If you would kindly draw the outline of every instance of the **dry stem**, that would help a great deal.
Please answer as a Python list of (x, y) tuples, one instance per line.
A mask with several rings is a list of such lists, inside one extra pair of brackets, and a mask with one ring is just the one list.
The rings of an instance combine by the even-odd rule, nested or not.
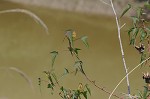
[(43, 27), (44, 27), (45, 30), (48, 35), (49, 33), (48, 28), (46, 24), (36, 15), (30, 11), (23, 9), (11, 9), (7, 10), (4, 10), (0, 11), (0, 14), (7, 13), (12, 13), (17, 12), (26, 14), (33, 18), (33, 19)]
[(150, 58), (150, 57), (146, 59), (136, 66), (127, 74), (124, 76), (116, 86), (112, 92), (111, 93), (109, 97), (109, 99), (110, 99), (113, 94), (118, 87), (123, 81), (127, 76), (128, 76), (135, 70), (144, 63), (148, 61)]

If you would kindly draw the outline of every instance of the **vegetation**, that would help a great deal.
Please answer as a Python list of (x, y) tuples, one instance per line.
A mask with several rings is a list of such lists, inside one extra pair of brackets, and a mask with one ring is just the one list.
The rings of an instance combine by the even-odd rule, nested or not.
[[(121, 38), (121, 30), (124, 26), (125, 25), (124, 23), (121, 27), (119, 22), (122, 20), (120, 20), (133, 6), (129, 4), (128, 4), (127, 8), (123, 10), (123, 11), (119, 18), (114, 7), (112, 0), (110, 0), (110, 4), (103, 1), (103, 3), (111, 7), (114, 13), (116, 20), (116, 24), (118, 31), (118, 38), (119, 40), (122, 57), (123, 62), (126, 75), (123, 79), (126, 77), (127, 82), (128, 94), (122, 97), (113, 94), (116, 89), (118, 86), (117, 84), (116, 88), (111, 92), (113, 93), (108, 92), (107, 90), (102, 87), (100, 87), (94, 83), (96, 82), (91, 80), (90, 80), (84, 70), (83, 61), (80, 59), (78, 54), (81, 49), (77, 47), (73, 46), (75, 45), (74, 42), (80, 39), (81, 39), (86, 46), (87, 47), (89, 47), (89, 45), (87, 41), (87, 36), (76, 38), (76, 32), (73, 30), (67, 30), (65, 33), (65, 37), (68, 41), (68, 50), (71, 54), (72, 57), (75, 57), (74, 62), (75, 71), (71, 71), (71, 73), (75, 73), (75, 75), (79, 72), (81, 72), (89, 82), (99, 89), (105, 92), (106, 93), (110, 94), (109, 99), (113, 96), (117, 98), (127, 98), (134, 99), (132, 98), (141, 99), (148, 99), (150, 96), (149, 90), (150, 84), (150, 76), (149, 72), (143, 74), (143, 78), (147, 84), (148, 85), (144, 86), (144, 90), (143, 92), (139, 92), (139, 95), (131, 95), (129, 79), (129, 75), (131, 72), (128, 72), (128, 71), (124, 55), (124, 51)], [(140, 64), (133, 69), (132, 72), (139, 66), (144, 64), (144, 62), (146, 62), (145, 66), (146, 65), (149, 59), (149, 36), (150, 31), (148, 25), (147, 26), (148, 22), (143, 16), (145, 14), (144, 9), (145, 8), (139, 7), (135, 9), (136, 14), (135, 15), (131, 17), (133, 22), (133, 26), (128, 30), (128, 34), (130, 42), (130, 45), (134, 46), (137, 50), (141, 55), (141, 59)], [(53, 91), (55, 87), (55, 86), (59, 86), (61, 91), (60, 91), (59, 95), (64, 99), (81, 99), (82, 94), (84, 98), (87, 99), (88, 97), (87, 93), (89, 93), (91, 96), (91, 91), (89, 87), (87, 87), (87, 83), (84, 87), (82, 83), (79, 84), (78, 89), (67, 89), (60, 85), (59, 82), (60, 82), (58, 79), (54, 70), (55, 70), (53, 66), (56, 58), (58, 54), (58, 51), (53, 51), (51, 52), (52, 60), (52, 67), (50, 71), (44, 71), (44, 72), (47, 76), (48, 81), (46, 81), (47, 83), (47, 88), (49, 88)], [(70, 70), (69, 70), (66, 68), (65, 67), (64, 72), (61, 77), (63, 77), (68, 74), (70, 74)], [(148, 51), (145, 51), (145, 46), (144, 42), (148, 42), (147, 48), (146, 49), (148, 49)], [(148, 9), (150, 5), (148, 1), (145, 5)], [(41, 85), (41, 78), (39, 78), (39, 85)], [(140, 44), (140, 46), (136, 46), (136, 43)], [(148, 57), (146, 57), (147, 55), (148, 53)]]
[[(113, 96), (117, 98), (123, 99), (125, 98), (134, 99), (149, 99), (150, 95), (150, 88), (149, 90), (150, 84), (150, 76), (149, 72), (143, 73), (143, 78), (145, 81), (144, 91), (139, 91), (139, 93), (135, 95), (134, 93), (134, 96), (131, 92), (130, 84), (129, 75), (139, 67), (145, 68), (143, 66), (147, 66), (150, 58), (149, 55), (149, 32), (150, 34), (149, 24), (148, 20), (144, 19), (143, 15), (145, 15), (144, 8), (140, 7), (135, 9), (136, 13), (137, 14), (131, 17), (133, 24), (129, 29), (127, 33), (129, 37), (129, 44), (135, 48), (139, 53), (137, 53), (141, 55), (140, 65), (135, 66), (135, 68), (128, 72), (127, 66), (124, 55), (124, 51), (122, 42), (120, 34), (122, 29), (125, 25), (126, 24), (120, 25), (120, 23), (124, 15), (132, 8), (135, 8), (131, 5), (129, 3), (125, 9), (124, 9), (122, 14), (120, 14), (119, 18), (116, 14), (113, 4), (114, 3), (110, 0), (110, 4), (105, 2), (105, 4), (112, 7), (116, 20), (117, 27), (118, 31), (118, 37), (120, 44), (121, 53), (125, 71), (126, 75), (125, 76), (119, 83), (112, 92), (109, 92), (106, 88), (98, 86), (95, 80), (91, 80), (87, 74), (84, 68), (85, 67), (84, 62), (80, 57), (81, 48), (77, 46), (80, 40), (88, 49), (90, 46), (87, 39), (89, 37), (85, 36), (78, 37), (77, 32), (71, 29), (65, 31), (63, 43), (67, 43), (67, 48), (63, 52), (67, 51), (71, 55), (66, 58), (68, 59), (72, 58), (73, 62), (72, 66), (73, 68), (74, 69), (69, 69), (65, 66), (64, 71), (60, 77), (59, 78), (55, 69), (58, 55), (60, 55), (60, 50), (56, 51), (56, 50), (50, 52), (51, 58), (51, 68), (52, 69), (43, 71), (43, 72), (46, 76), (46, 79), (40, 78), (38, 78), (40, 87), (44, 81), (44, 85), (46, 83), (48, 89), (51, 89), (51, 94), (54, 94), (54, 91), (57, 86), (59, 89), (59, 96), (64, 99), (79, 99), (83, 98), (88, 99), (88, 95), (92, 95), (92, 91), (88, 84), (86, 82), (82, 83), (79, 83), (78, 87), (75, 88), (77, 89), (71, 89), (66, 87), (61, 84), (61, 81), (68, 75), (72, 75), (72, 74), (76, 75), (79, 73), (83, 75), (90, 84), (91, 85), (93, 85), (100, 90), (108, 94), (109, 94), (109, 99)], [(38, 21), (44, 28), (48, 34), (48, 29), (44, 22), (38, 17), (34, 14), (33, 13), (23, 9), (13, 9), (9, 10), (1, 11), (1, 13), (20, 12), (27, 14)], [(122, 96), (114, 94), (115, 91), (120, 84), (126, 77), (128, 92), (121, 95)], [(25, 74), (23, 73), (18, 69), (12, 67), (12, 69), (22, 75), (29, 81)], [(149, 9), (150, 4), (146, 2), (145, 6)]]

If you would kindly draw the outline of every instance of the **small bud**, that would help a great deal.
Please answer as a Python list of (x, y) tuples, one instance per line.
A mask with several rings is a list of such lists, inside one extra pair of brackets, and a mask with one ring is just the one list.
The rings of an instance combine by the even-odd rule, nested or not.
[(72, 34), (72, 37), (75, 38), (76, 38), (76, 34), (75, 30)]
[(84, 91), (83, 86), (83, 84), (81, 83), (79, 83), (78, 89), (81, 93), (82, 92)]

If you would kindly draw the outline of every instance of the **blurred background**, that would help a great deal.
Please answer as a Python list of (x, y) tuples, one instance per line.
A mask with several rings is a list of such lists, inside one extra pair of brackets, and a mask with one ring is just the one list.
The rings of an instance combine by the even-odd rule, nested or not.
[[(76, 31), (78, 37), (85, 35), (88, 35), (88, 40), (90, 47), (89, 49), (85, 48), (84, 44), (77, 42), (75, 45), (82, 49), (79, 54), (81, 59), (84, 63), (84, 67), (85, 71), (89, 77), (93, 80), (95, 80), (98, 85), (105, 88), (109, 91), (112, 91), (117, 84), (125, 75), (117, 34), (117, 30), (116, 26), (115, 19), (112, 13), (112, 9), (98, 0), (9, 0), (0, 0), (0, 11), (9, 9), (22, 8), (30, 11), (34, 13), (42, 19), (49, 28), (49, 35), (47, 35), (45, 31), (41, 25), (37, 24), (31, 17), (25, 14), (21, 13), (14, 13), (0, 14), (0, 99), (62, 99), (58, 94), (58, 89), (52, 96), (50, 89), (45, 88), (47, 87), (45, 83), (42, 83), (41, 88), (41, 93), (38, 84), (38, 77), (45, 78), (45, 76), (42, 72), (45, 70), (50, 70), (51, 64), (50, 51), (57, 50), (61, 51), (55, 65), (55, 69), (58, 73), (58, 77), (62, 74), (65, 67), (70, 69), (74, 68), (71, 66), (74, 64), (73, 59), (69, 52), (65, 51), (67, 46), (67, 41), (63, 42), (65, 30), (72, 29)], [(121, 22), (123, 23), (127, 23), (125, 27), (121, 30), (121, 35), (123, 43), (123, 47), (125, 51), (125, 56), (127, 64), (129, 70), (133, 69), (140, 61), (140, 54), (131, 46), (129, 46), (129, 39), (126, 31), (131, 24), (131, 20), (127, 18), (123, 18)], [(73, 89), (77, 89), (79, 82), (84, 84), (89, 83), (92, 93), (89, 99), (107, 99), (109, 95), (100, 90), (96, 88), (87, 81), (82, 74), (78, 73), (76, 76), (72, 75), (67, 76), (62, 80), (61, 84), (68, 88)], [(143, 68), (139, 68), (130, 75), (131, 93), (135, 94), (139, 92), (137, 91), (143, 89), (144, 82), (142, 79), (142, 73), (149, 70), (148, 66)], [(129, 2), (138, 5), (142, 1), (128, 0), (114, 0), (115, 7), (119, 15), (122, 10)], [(17, 68), (25, 73), (31, 80), (34, 88), (32, 89), (25, 79), (16, 72), (10, 69), (12, 67)], [(122, 93), (127, 93), (126, 81), (124, 81), (119, 87), (115, 93), (119, 95)], [(109, 0), (105, 1), (109, 3)], [(112, 99), (116, 99), (113, 96)]]

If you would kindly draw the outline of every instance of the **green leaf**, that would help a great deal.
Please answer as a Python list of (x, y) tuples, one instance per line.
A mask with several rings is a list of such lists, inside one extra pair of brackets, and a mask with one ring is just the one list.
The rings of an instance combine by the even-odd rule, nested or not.
[(139, 28), (134, 28), (133, 30), (133, 34), (134, 38), (136, 38), (139, 31)]
[(140, 18), (143, 12), (143, 10), (140, 6), (137, 10), (137, 18)]
[(58, 52), (57, 51), (54, 51), (50, 52), (52, 59), (52, 69), (54, 64), (57, 54), (58, 56)]
[(49, 74), (48, 78), (51, 83), (52, 86), (54, 86), (54, 83), (52, 78)]
[(91, 95), (91, 91), (89, 87), (88, 88), (88, 84), (86, 84), (85, 87), (90, 95)]
[(142, 92), (140, 91), (138, 91), (139, 97), (142, 98), (143, 96), (142, 97)]
[[(146, 55), (147, 54), (143, 53), (141, 55), (141, 61), (139, 62), (141, 62), (146, 59)], [(141, 67), (143, 65), (142, 63)]]
[(78, 55), (78, 51), (82, 49), (76, 48), (74, 48), (74, 52)]
[(75, 71), (75, 76), (78, 72), (78, 68), (76, 68)]
[(73, 38), (72, 33), (73, 35), (73, 30), (69, 29), (70, 30), (67, 30), (65, 34), (67, 38), (69, 41), (69, 46), (72, 47), (73, 47)]
[(87, 99), (87, 91), (82, 92), (83, 95), (85, 99)]
[(130, 45), (134, 45), (135, 44), (135, 40), (139, 32), (139, 28), (133, 28), (135, 27), (132, 28), (128, 30), (128, 34), (130, 41)]
[(64, 75), (68, 74), (69, 73), (68, 69), (65, 68), (64, 71)]
[(80, 62), (81, 61), (75, 61), (75, 62), (74, 66), (77, 67), (79, 67), (81, 65)]
[(150, 28), (148, 27), (144, 28), (147, 30), (148, 35), (150, 35)]
[(48, 88), (52, 89), (53, 91), (54, 89), (52, 84), (48, 84), (47, 87)]
[(57, 77), (55, 73), (52, 73), (52, 76), (57, 83), (58, 81)]
[(73, 98), (71, 99), (80, 99), (81, 98), (80, 95), (81, 94), (79, 90), (73, 90)]
[(144, 86), (143, 99), (147, 99), (148, 88), (145, 86)]
[(62, 91), (64, 91), (63, 85), (60, 89)]
[(148, 0), (147, 2), (144, 6), (148, 9), (150, 10), (150, 5)]
[(130, 28), (128, 31), (128, 35), (130, 39), (131, 34), (134, 29), (134, 27)]
[(87, 36), (83, 36), (82, 38), (81, 36), (81, 39), (87, 48), (89, 47), (89, 43), (88, 45), (87, 39), (88, 37)]
[(128, 12), (131, 7), (131, 5), (129, 3), (127, 6), (123, 11), (120, 17), (121, 19), (122, 15), (123, 17), (126, 12), (127, 14), (127, 10)]
[(133, 24), (136, 28), (137, 21), (138, 23), (140, 19), (135, 16), (131, 16), (131, 17), (133, 21)]
[(135, 43), (135, 39), (133, 37), (130, 41), (130, 45), (134, 45)]
[(141, 31), (140, 41), (146, 40), (145, 39), (147, 36), (147, 32), (145, 32), (142, 28), (141, 30), (140, 33)]
[(74, 65), (76, 68), (79, 68), (80, 72), (84, 74), (85, 74), (84, 70), (83, 69), (83, 62), (81, 61), (76, 61)]

